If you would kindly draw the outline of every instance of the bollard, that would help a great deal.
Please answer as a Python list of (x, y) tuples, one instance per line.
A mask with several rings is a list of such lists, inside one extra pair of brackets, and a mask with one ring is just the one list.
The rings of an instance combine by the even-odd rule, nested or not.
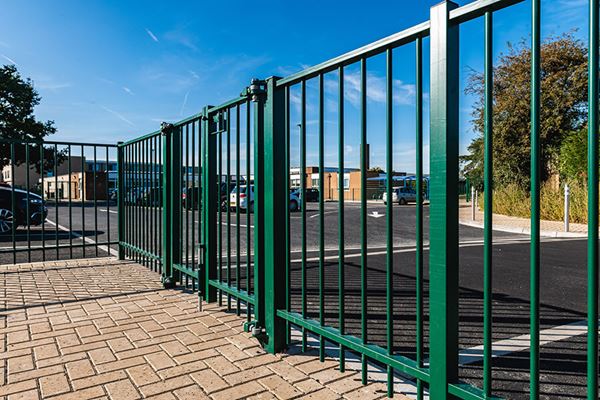
[(564, 230), (565, 232), (569, 232), (569, 220), (570, 198), (570, 189), (568, 184), (565, 184), (564, 189)]

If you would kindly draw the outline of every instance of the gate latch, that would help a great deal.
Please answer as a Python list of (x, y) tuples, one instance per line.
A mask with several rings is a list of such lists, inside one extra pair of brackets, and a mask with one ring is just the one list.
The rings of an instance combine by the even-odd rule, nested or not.
[(261, 96), (266, 95), (267, 91), (266, 85), (266, 81), (255, 78), (251, 80), (251, 83), (241, 94), (242, 97), (246, 96), (250, 96), (253, 102), (257, 102)]

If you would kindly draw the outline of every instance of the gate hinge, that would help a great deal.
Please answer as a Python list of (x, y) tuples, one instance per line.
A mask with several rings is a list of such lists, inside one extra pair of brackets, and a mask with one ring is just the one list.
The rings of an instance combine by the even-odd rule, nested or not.
[(250, 97), (253, 102), (257, 102), (262, 97), (266, 95), (267, 91), (267, 85), (266, 81), (255, 78), (251, 80), (251, 83), (241, 94), (242, 97)]
[(161, 123), (160, 127), (161, 133), (161, 135), (165, 136), (169, 133), (174, 129), (174, 125), (172, 123), (162, 122)]

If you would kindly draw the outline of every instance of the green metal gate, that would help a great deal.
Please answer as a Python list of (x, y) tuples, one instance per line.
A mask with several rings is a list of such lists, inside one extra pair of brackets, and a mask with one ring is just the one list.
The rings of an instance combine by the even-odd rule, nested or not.
[[(302, 330), (302, 347), (306, 350), (309, 333), (320, 338), (320, 359), (325, 359), (325, 340), (339, 347), (339, 369), (344, 372), (346, 351), (361, 355), (363, 384), (367, 382), (369, 361), (387, 367), (389, 397), (393, 395), (393, 379), (396, 372), (415, 380), (418, 398), (496, 399), (492, 392), (492, 206), (485, 206), (482, 388), (458, 380), (459, 349), (458, 216), (459, 29), (462, 23), (483, 17), (485, 54), (485, 205), (492, 205), (493, 13), (523, 0), (479, 0), (460, 8), (450, 1), (432, 7), (430, 20), (285, 78), (272, 77), (264, 81), (255, 80), (237, 98), (175, 124), (165, 124), (159, 132), (119, 145), (120, 175), (120, 255), (144, 262), (161, 272), (166, 287), (178, 285), (198, 291), (201, 300), (220, 303), (247, 315), (248, 325), (270, 353), (283, 351), (290, 343), (291, 327)], [(417, 192), (415, 270), (415, 353), (408, 355), (395, 351), (394, 300), (393, 208), (390, 200), (386, 208), (385, 319), (385, 344), (375, 344), (369, 333), (369, 310), (367, 218), (367, 154), (360, 155), (361, 188), (360, 215), (360, 282), (351, 291), (358, 293), (359, 327), (351, 328), (346, 325), (348, 295), (344, 213), (345, 70), (355, 64), (360, 68), (359, 96), (361, 149), (367, 145), (367, 88), (369, 60), (378, 55), (385, 55), (386, 172), (393, 171), (394, 64), (394, 49), (412, 47), (414, 63), (416, 88), (416, 128), (414, 133)], [(334, 266), (326, 264), (324, 200), (321, 195), (318, 204), (318, 262), (313, 266), (307, 255), (307, 206), (300, 207), (300, 260), (291, 259), (289, 180), (292, 91), (300, 91), (296, 101), (300, 108), (300, 197), (306, 199), (307, 84), (317, 85), (319, 192), (324, 193), (325, 80), (336, 78), (338, 130), (337, 259)], [(598, 125), (598, 0), (590, 0), (589, 95), (589, 189), (587, 397), (596, 400), (598, 392)], [(530, 398), (539, 399), (540, 275), (540, 178), (539, 174), (540, 100), (540, 0), (532, 0), (531, 170), (530, 355)], [(430, 116), (430, 245), (424, 247), (423, 172), (424, 64), (430, 65), (429, 100)], [(334, 306), (338, 312), (331, 317), (326, 275), (333, 267), (337, 275)], [(152, 188), (159, 187), (148, 203), (134, 201), (136, 187)], [(309, 304), (307, 282), (309, 275), (317, 280), (316, 302)], [(392, 198), (392, 179), (387, 179), (386, 196)], [(247, 194), (245, 213), (240, 207), (241, 194)], [(424, 41), (429, 41), (429, 60), (423, 50)]]

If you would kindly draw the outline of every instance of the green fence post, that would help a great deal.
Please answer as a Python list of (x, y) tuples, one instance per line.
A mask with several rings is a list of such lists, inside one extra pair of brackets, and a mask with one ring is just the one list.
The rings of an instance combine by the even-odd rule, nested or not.
[(124, 198), (124, 172), (125, 168), (124, 163), (124, 155), (123, 142), (118, 142), (117, 145), (117, 206), (118, 228), (118, 260), (125, 260), (125, 248), (121, 245), (124, 241), (125, 227)]
[(430, 242), (430, 395), (432, 400), (448, 399), (448, 383), (457, 381), (458, 375), (458, 205), (458, 122), (459, 118), (458, 105), (459, 101), (458, 70), (459, 29), (457, 25), (451, 26), (449, 20), (449, 11), (458, 7), (454, 2), (446, 1), (431, 8), (431, 29), (430, 33), (431, 65), (431, 102), (430, 121), (431, 161)]
[(171, 192), (172, 192), (172, 171), (171, 156), (172, 144), (171, 137), (173, 133), (173, 125), (168, 123), (163, 122), (161, 125), (162, 147), (163, 152), (162, 157), (163, 201), (162, 226), (162, 245), (163, 249), (162, 254), (162, 281), (165, 288), (173, 288), (175, 284), (172, 279), (172, 242), (171, 238), (174, 231), (171, 226), (172, 218), (171, 208), (173, 208)]
[(265, 153), (264, 142), (264, 122), (266, 90), (265, 86), (265, 82), (257, 79), (252, 79), (251, 85), (248, 88), (247, 93), (254, 104), (254, 273), (255, 319), (258, 323), (253, 332), (263, 343), (265, 340), (262, 330), (265, 326), (264, 309), (265, 311), (264, 272), (264, 232), (265, 234), (264, 213), (265, 208), (264, 199), (264, 157)]
[(263, 288), (264, 298), (264, 317), (267, 340), (265, 346), (267, 351), (273, 353), (282, 351), (286, 346), (286, 322), (277, 316), (277, 309), (286, 309), (286, 268), (283, 267), (286, 261), (286, 236), (287, 200), (288, 192), (287, 188), (286, 153), (285, 120), (285, 97), (284, 88), (276, 88), (276, 81), (280, 78), (272, 77), (267, 80), (267, 98), (265, 103), (264, 120), (264, 171), (263, 188), (264, 212), (263, 216), (264, 226), (264, 284)]
[(202, 180), (202, 204), (204, 237), (204, 260), (203, 258), (204, 271), (199, 275), (204, 278), (201, 287), (203, 288), (205, 301), (214, 303), (217, 299), (217, 289), (210, 285), (210, 280), (217, 279), (217, 228), (216, 230), (217, 221), (216, 217), (218, 204), (217, 199), (217, 136), (210, 133), (214, 130), (212, 119), (208, 112), (210, 107), (206, 106), (203, 111), (202, 123), (203, 147)]
[[(170, 192), (171, 200), (171, 205), (170, 209), (171, 217), (171, 263), (171, 267), (175, 264), (181, 264), (182, 256), (182, 236), (182, 231), (181, 227), (182, 221), (182, 182), (183, 178), (182, 151), (182, 128), (176, 125), (172, 130), (170, 135), (171, 143), (171, 154), (170, 158), (171, 168), (171, 188)], [(172, 268), (170, 274), (171, 286), (176, 286), (177, 282), (180, 282), (181, 274), (178, 269)]]

